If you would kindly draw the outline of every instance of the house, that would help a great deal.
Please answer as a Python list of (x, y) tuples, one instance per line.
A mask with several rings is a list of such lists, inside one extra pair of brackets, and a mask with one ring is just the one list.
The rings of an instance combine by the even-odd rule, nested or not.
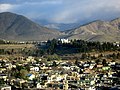
[(48, 74), (40, 74), (40, 79), (43, 80), (47, 80), (48, 78)]
[(13, 67), (11, 63), (6, 63), (5, 66), (9, 69), (11, 69)]
[(43, 87), (39, 84), (41, 83), (37, 83), (36, 88), (41, 88)]
[(5, 74), (0, 74), (0, 79), (4, 79), (4, 81), (6, 81), (8, 76)]
[(90, 64), (89, 69), (93, 69), (95, 66), (96, 65), (91, 65)]
[(107, 65), (111, 66), (116, 64), (116, 62), (111, 62)]
[(101, 64), (97, 65), (97, 68), (102, 68), (103, 66), (104, 65)]
[(0, 67), (0, 73), (1, 73), (7, 70), (5, 67)]
[(29, 80), (33, 80), (35, 77), (35, 75), (33, 74), (27, 74), (27, 76)]
[(26, 61), (29, 62), (34, 62), (34, 57), (30, 56), (27, 58), (26, 57)]
[(20, 78), (13, 80), (14, 85), (20, 87), (22, 87), (22, 84), (26, 82), (27, 82), (27, 80), (19, 79)]
[(94, 87), (89, 87), (89, 89), (87, 90), (96, 90), (96, 88)]
[(12, 86), (5, 85), (4, 86), (0, 86), (0, 90), (12, 90), (11, 87)]
[(39, 68), (43, 69), (42, 70), (48, 69), (48, 67), (44, 66)]
[(39, 71), (39, 67), (30, 67), (30, 71), (34, 71), (37, 72)]
[(86, 63), (86, 64), (83, 65), (85, 68), (90, 66), (90, 65)]
[(64, 79), (65, 78), (61, 75), (60, 75), (56, 77), (56, 81), (60, 81)]
[(58, 39), (63, 43), (70, 43), (70, 40), (66, 39)]
[(69, 87), (68, 82), (69, 81), (65, 80), (64, 80), (63, 84), (64, 82), (63, 90), (68, 90)]

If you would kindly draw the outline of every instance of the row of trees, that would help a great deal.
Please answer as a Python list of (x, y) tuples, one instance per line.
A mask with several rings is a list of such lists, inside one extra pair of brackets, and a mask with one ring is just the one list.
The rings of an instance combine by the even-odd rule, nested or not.
[(67, 51), (73, 53), (73, 51), (76, 53), (86, 53), (96, 51), (102, 52), (105, 51), (111, 51), (120, 50), (120, 46), (119, 48), (118, 46), (113, 44), (114, 43), (106, 42), (102, 42), (104, 43), (98, 42), (90, 42), (82, 40), (71, 40), (71, 42), (69, 43), (63, 43), (59, 40), (54, 39), (52, 40), (48, 40), (45, 46), (46, 47), (41, 47), (37, 49), (33, 49), (29, 48), (31, 49), (26, 48), (20, 49), (9, 49), (11, 50), (5, 49), (0, 49), (0, 54), (20, 54), (30, 56), (36, 56), (36, 57), (45, 55), (46, 53), (47, 55), (50, 54), (48, 55), (58, 54), (58, 52), (62, 52), (59, 54), (64, 54), (66, 50)]
[(62, 43), (61, 41), (54, 39), (50, 41), (51, 40), (49, 40), (46, 45), (47, 47), (47, 52), (48, 54), (52, 54), (56, 53), (57, 49), (62, 50), (61, 48), (67, 47), (69, 49), (74, 49), (72, 48), (76, 49), (77, 52), (84, 52), (85, 53), (95, 51), (109, 51), (120, 50), (120, 48), (116, 45), (112, 44), (114, 43), (106, 42), (102, 42), (104, 43), (98, 42), (90, 42), (82, 40), (71, 40), (71, 43)]
[(120, 53), (115, 53), (107, 55), (107, 58), (112, 59), (110, 58), (115, 59), (120, 59)]
[(21, 49), (23, 48), (19, 49), (0, 49), (0, 54), (3, 55), (9, 55), (22, 54), (24, 56), (37, 56), (35, 57), (40, 56), (44, 55), (45, 51), (42, 49), (37, 49), (25, 48)]

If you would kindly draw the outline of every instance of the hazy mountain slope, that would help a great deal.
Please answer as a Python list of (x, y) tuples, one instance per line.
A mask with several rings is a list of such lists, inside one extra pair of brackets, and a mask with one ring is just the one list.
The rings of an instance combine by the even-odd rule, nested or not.
[(34, 19), (34, 21), (40, 25), (41, 25), (48, 28), (56, 30), (63, 31), (75, 28), (80, 26), (81, 25), (83, 24), (79, 22), (73, 23), (60, 23), (50, 22), (46, 20), (42, 20), (36, 19), (38, 20)]
[(116, 41), (120, 41), (120, 19), (118, 18), (109, 22), (101, 21), (97, 20), (99, 21), (95, 21), (85, 25), (81, 26), (78, 28), (71, 30), (63, 32), (67, 35), (66, 38), (73, 39), (81, 39), (91, 41), (109, 41), (113, 42)]
[(23, 16), (8, 12), (3, 12), (5, 13), (0, 13), (0, 38), (8, 40), (37, 40), (44, 41), (49, 39), (58, 38), (78, 39), (81, 39), (91, 41), (107, 41), (111, 42), (120, 41), (120, 18), (118, 18), (108, 22), (98, 20), (87, 24), (79, 27), (77, 27), (74, 29), (69, 30), (60, 32), (55, 30), (51, 30), (45, 27), (39, 25), (30, 20)]
[(62, 31), (63, 31), (75, 28), (81, 25), (82, 24), (76, 23), (71, 23), (67, 24), (61, 23), (52, 23), (54, 24), (50, 24), (44, 25), (45, 27), (57, 30)]
[(8, 12), (3, 12), (5, 13), (0, 13), (0, 38), (10, 40), (46, 40), (58, 37), (61, 33), (59, 31), (51, 30), (42, 26), (39, 25), (35, 23), (23, 16), (15, 14)]

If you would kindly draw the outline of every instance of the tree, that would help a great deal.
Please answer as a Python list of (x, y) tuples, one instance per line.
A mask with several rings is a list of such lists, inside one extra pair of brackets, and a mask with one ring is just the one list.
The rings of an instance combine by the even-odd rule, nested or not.
[(22, 66), (16, 65), (16, 68), (19, 72), (22, 68), (23, 69), (25, 68)]
[(120, 53), (117, 53), (117, 59), (120, 59)]
[(60, 60), (60, 57), (56, 54), (52, 54), (54, 55), (48, 55), (47, 57), (47, 61), (54, 60)]
[(48, 49), (47, 48), (47, 53), (50, 54), (54, 54), (56, 49), (56, 47), (58, 43), (59, 42), (55, 39), (51, 40), (50, 42), (50, 39), (47, 43)]
[(98, 56), (100, 57), (103, 57), (104, 55), (102, 53)]
[(82, 53), (81, 59), (86, 59), (87, 58), (87, 54), (85, 52), (83, 55)]
[(1, 40), (0, 39), (0, 44), (5, 44), (5, 41)]
[(106, 66), (107, 64), (106, 58), (105, 60), (104, 58), (102, 62), (103, 66)]
[(22, 83), (22, 87), (23, 89), (28, 88), (28, 83), (24, 82), (26, 83)]
[(99, 64), (100, 60), (101, 59), (98, 59), (94, 62), (97, 64)]
[(78, 67), (78, 63), (79, 63), (77, 59), (75, 62), (75, 66), (76, 64)]
[(53, 67), (56, 67), (57, 65), (55, 61), (53, 61)]
[(20, 72), (20, 77), (24, 79), (28, 78), (27, 77), (28, 71), (24, 69), (21, 69)]
[(4, 79), (0, 79), (0, 86), (4, 84), (5, 84)]
[(112, 55), (113, 60), (114, 59), (118, 58), (117, 57), (117, 56), (114, 52)]
[(18, 76), (19, 72), (16, 68), (13, 68), (11, 69), (12, 73), (11, 71), (11, 76), (18, 78), (19, 78), (19, 74)]
[(5, 50), (4, 49), (0, 49), (0, 54), (4, 54)]

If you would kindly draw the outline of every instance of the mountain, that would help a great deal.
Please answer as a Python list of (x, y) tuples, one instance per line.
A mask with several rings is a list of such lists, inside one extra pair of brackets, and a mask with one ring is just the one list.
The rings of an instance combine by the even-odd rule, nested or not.
[(0, 37), (1, 39), (12, 40), (37, 40), (44, 41), (50, 39), (56, 38), (62, 34), (58, 31), (46, 28), (46, 27), (41, 26), (37, 24), (25, 17), (21, 15), (18, 15), (13, 13), (7, 12), (2, 12), (4, 13), (0, 13)]
[[(117, 18), (113, 20), (109, 21), (103, 21), (99, 20), (88, 23), (81, 26), (74, 25), (74, 29), (73, 29), (62, 31), (60, 33), (60, 31), (47, 28), (36, 23), (35, 23), (27, 18), (21, 15), (18, 15), (13, 13), (7, 12), (2, 12), (4, 13), (0, 13), (0, 37), (1, 39), (12, 40), (26, 41), (30, 40), (34, 40), (45, 41), (49, 39), (58, 38), (78, 39), (80, 39), (90, 41), (103, 41), (114, 42), (119, 41), (120, 43), (120, 18)], [(58, 26), (56, 27), (60, 27), (60, 24), (53, 24), (53, 27)], [(67, 27), (71, 25), (69, 23), (68, 26), (64, 24), (65, 25), (62, 25)], [(45, 22), (46, 24), (48, 23), (46, 22)]]
[(67, 30), (72, 29), (81, 25), (82, 24), (76, 23), (70, 23), (66, 24), (62, 23), (54, 23), (50, 24), (44, 25), (45, 27), (58, 30), (60, 31), (64, 31)]
[(38, 20), (34, 19), (34, 21), (40, 25), (41, 25), (48, 28), (60, 31), (64, 31), (67, 30), (72, 29), (81, 25), (83, 24), (79, 22), (75, 23), (66, 23), (68, 24), (64, 23), (58, 23), (50, 22), (46, 20), (42, 20), (36, 19)]
[(102, 41), (114, 42), (119, 41), (120, 43), (120, 18), (116, 18), (118, 19), (115, 19), (111, 21), (103, 21), (99, 20), (91, 22), (87, 24), (86, 24), (74, 29), (65, 31), (64, 33), (67, 34), (63, 37), (65, 38), (72, 39), (81, 39), (89, 41), (99, 41), (104, 42)]

